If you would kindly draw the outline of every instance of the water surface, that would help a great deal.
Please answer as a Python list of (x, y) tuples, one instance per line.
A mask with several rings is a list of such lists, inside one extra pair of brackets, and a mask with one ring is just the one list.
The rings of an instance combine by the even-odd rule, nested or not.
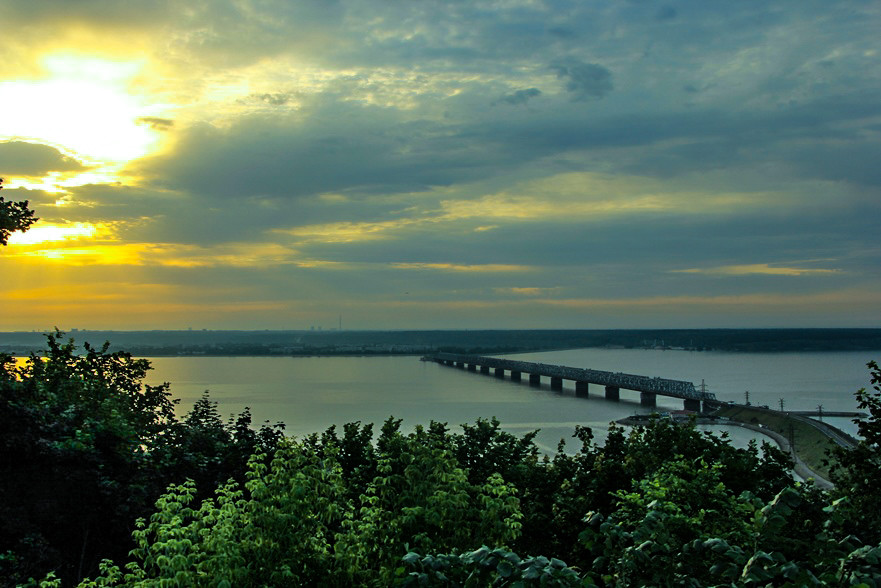
[[(374, 422), (377, 429), (388, 416), (403, 419), (406, 431), (434, 420), (454, 426), (496, 416), (509, 431), (520, 433), (540, 428), (538, 443), (544, 449), (553, 450), (560, 438), (570, 438), (576, 424), (588, 426), (602, 439), (611, 421), (647, 410), (639, 405), (639, 393), (621, 390), (621, 402), (606, 401), (599, 386), (590, 386), (590, 399), (574, 397), (574, 384), (566, 381), (563, 393), (551, 390), (546, 379), (541, 387), (530, 387), (527, 381), (517, 383), (419, 360), (419, 356), (394, 356), (386, 357), (151, 357), (154, 368), (149, 382), (169, 381), (173, 396), (181, 400), (179, 412), (183, 415), (207, 388), (225, 416), (250, 406), (256, 423), (283, 421), (289, 434), (301, 436), (353, 421)], [(506, 356), (516, 359), (693, 381), (698, 386), (703, 378), (719, 399), (742, 402), (748, 389), (752, 403), (778, 407), (781, 397), (787, 410), (812, 410), (821, 404), (825, 410), (856, 410), (852, 392), (869, 384), (865, 363), (881, 354), (860, 352), (756, 354), (616, 349), (579, 349)], [(658, 411), (682, 409), (681, 401), (658, 396)], [(848, 419), (834, 419), (835, 424), (853, 432), (857, 429)], [(746, 442), (741, 431), (730, 431), (740, 445)]]

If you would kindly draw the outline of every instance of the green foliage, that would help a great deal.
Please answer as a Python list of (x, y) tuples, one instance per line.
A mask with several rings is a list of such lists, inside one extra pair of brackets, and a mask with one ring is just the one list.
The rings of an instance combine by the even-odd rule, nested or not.
[(492, 549), (483, 546), (477, 550), (461, 554), (447, 554), (422, 556), (414, 552), (407, 553), (402, 559), (402, 565), (397, 571), (402, 586), (428, 586), (471, 587), (480, 588), (486, 586), (536, 586), (559, 587), (596, 586), (587, 578), (581, 578), (577, 570), (570, 568), (561, 560), (542, 556), (521, 559), (517, 554), (503, 548)]
[(122, 570), (106, 564), (100, 577), (86, 586), (114, 585), (154, 586), (166, 581), (184, 585), (337, 585), (385, 585), (393, 580), (401, 557), (411, 544), (432, 552), (459, 549), (471, 545), (475, 537), (498, 546), (517, 535), (517, 502), (512, 490), (496, 474), (481, 486), (471, 485), (448, 453), (426, 442), (426, 430), (403, 436), (391, 420), (383, 439), (385, 449), (378, 451), (379, 473), (358, 501), (349, 500), (336, 446), (319, 444), (314, 436), (302, 442), (283, 440), (268, 466), (259, 455), (250, 460), (245, 491), (232, 481), (219, 488), (215, 498), (204, 500), (198, 509), (193, 507), (197, 489), (192, 481), (173, 487), (157, 501), (157, 512), (134, 532), (137, 547), (130, 553), (135, 559)]
[(866, 364), (869, 369), (872, 390), (860, 389), (856, 394), (857, 402), (860, 409), (869, 412), (869, 418), (857, 421), (861, 440), (855, 448), (849, 449), (838, 447), (833, 452), (833, 466), (830, 476), (836, 487), (835, 496), (847, 498), (846, 507), (849, 513), (845, 527), (854, 534), (861, 534), (867, 542), (874, 544), (881, 541), (881, 452), (881, 369), (874, 360)]
[(427, 552), (471, 548), (476, 538), (493, 546), (504, 545), (518, 536), (520, 528), (519, 502), (515, 496), (516, 490), (495, 473), (479, 485), (469, 482), (467, 474), (459, 465), (451, 450), (452, 439), (442, 426), (435, 423), (428, 430), (418, 427), (411, 435), (402, 435), (399, 430), (400, 421), (389, 419), (385, 424), (377, 444), (377, 475), (360, 498), (360, 507), (348, 533), (340, 538), (338, 547), (350, 560), (355, 578), (365, 582), (376, 562), (385, 562), (379, 569), (381, 581), (389, 581), (398, 559), (409, 547)]
[(721, 468), (719, 464), (711, 466), (703, 461), (696, 463), (674, 458), (648, 477), (634, 482), (633, 491), (617, 491), (618, 504), (615, 511), (603, 522), (598, 531), (590, 527), (580, 536), (583, 542), (597, 557), (593, 564), (594, 569), (624, 585), (657, 585), (673, 579), (683, 581), (695, 578), (696, 567), (681, 547), (695, 540), (719, 537), (735, 543), (742, 543), (748, 536), (745, 518), (753, 505), (747, 500), (737, 500), (721, 481)]
[(238, 483), (231, 481), (219, 488), (215, 498), (204, 500), (199, 508), (194, 508), (196, 489), (192, 481), (171, 488), (156, 504), (157, 510), (146, 526), (142, 521), (134, 534), (138, 546), (132, 551), (135, 561), (127, 566), (125, 575), (114, 567), (108, 567), (94, 586), (120, 576), (126, 586), (155, 586), (165, 581), (186, 585), (317, 585), (333, 577), (334, 558), (333, 539), (344, 518), (352, 515), (343, 498), (339, 469), (330, 458), (322, 458), (313, 450), (285, 440), (268, 467), (257, 455), (249, 464), (248, 499)]
[[(34, 216), (34, 211), (27, 208), (29, 204), (28, 200), (17, 202), (7, 201), (0, 195), (0, 245), (5, 246), (11, 233), (15, 231), (26, 231), (34, 223), (39, 219)], [(2, 183), (4, 179), (0, 178), (0, 191), (3, 188)]]
[(578, 539), (584, 528), (584, 517), (587, 512), (610, 513), (618, 509), (626, 494), (639, 490), (639, 481), (651, 481), (671, 467), (670, 462), (678, 460), (686, 464), (676, 476), (704, 464), (712, 468), (720, 483), (735, 497), (746, 491), (768, 500), (779, 490), (791, 484), (788, 458), (778, 450), (766, 445), (760, 451), (755, 445), (744, 451), (733, 447), (724, 438), (699, 432), (692, 426), (680, 426), (664, 420), (653, 419), (646, 426), (635, 428), (628, 435), (622, 427), (612, 426), (603, 446), (595, 445), (590, 429), (576, 428), (575, 435), (582, 445), (574, 455), (567, 455), (561, 451), (550, 461), (537, 461), (518, 483), (524, 505), (523, 535), (513, 546), (518, 552), (553, 554), (583, 569), (589, 569), (596, 556)]

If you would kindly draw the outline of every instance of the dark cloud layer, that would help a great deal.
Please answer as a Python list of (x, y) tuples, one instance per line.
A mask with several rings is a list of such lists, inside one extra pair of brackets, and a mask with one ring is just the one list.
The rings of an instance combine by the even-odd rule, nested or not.
[(161, 131), (170, 130), (174, 125), (174, 121), (170, 119), (158, 117), (140, 117), (135, 121), (139, 124), (144, 124), (155, 130)]
[(0, 142), (0, 175), (16, 175), (41, 176), (53, 171), (81, 171), (87, 169), (82, 163), (71, 157), (65, 155), (55, 148), (46, 145), (17, 141)]
[(398, 121), (386, 110), (340, 102), (329, 102), (304, 117), (251, 116), (226, 129), (202, 125), (186, 130), (174, 153), (140, 162), (137, 169), (157, 185), (218, 198), (236, 198), (246, 196), (293, 198), (329, 192), (388, 193), (415, 191), (486, 177), (490, 169), (505, 165), (510, 155), (503, 150), (489, 150), (481, 137), (469, 136), (471, 129), (435, 121)]
[(518, 90), (510, 94), (503, 96), (499, 101), (513, 105), (525, 105), (530, 99), (535, 98), (541, 95), (541, 91), (535, 87), (522, 90)]
[(613, 89), (612, 72), (601, 65), (593, 63), (585, 63), (575, 60), (568, 60), (552, 64), (551, 69), (555, 70), (559, 78), (566, 80), (566, 90), (571, 93), (573, 100), (582, 101), (604, 98)]

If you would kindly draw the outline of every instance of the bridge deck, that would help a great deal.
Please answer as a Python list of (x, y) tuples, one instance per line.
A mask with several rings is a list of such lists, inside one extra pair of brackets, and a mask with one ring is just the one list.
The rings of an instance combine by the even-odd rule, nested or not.
[(482, 356), (445, 353), (435, 353), (422, 359), (440, 363), (451, 362), (482, 366), (569, 380), (594, 384), (691, 400), (716, 400), (712, 393), (702, 393), (697, 390), (692, 382), (622, 373), (512, 360)]

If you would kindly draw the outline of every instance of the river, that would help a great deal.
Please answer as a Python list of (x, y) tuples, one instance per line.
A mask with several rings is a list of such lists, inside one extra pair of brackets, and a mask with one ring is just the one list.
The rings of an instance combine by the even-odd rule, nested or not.
[[(573, 382), (566, 382), (563, 392), (552, 391), (547, 380), (538, 388), (519, 383), (421, 361), (416, 356), (340, 357), (150, 357), (153, 367), (148, 383), (170, 382), (173, 397), (180, 399), (179, 412), (182, 417), (205, 390), (209, 390), (224, 417), (250, 406), (255, 423), (284, 421), (287, 434), (301, 436), (353, 421), (374, 422), (377, 429), (388, 416), (402, 419), (405, 431), (431, 420), (446, 422), (452, 427), (496, 416), (507, 430), (519, 434), (539, 428), (538, 446), (552, 452), (561, 438), (570, 439), (568, 450), (576, 449), (570, 440), (575, 425), (591, 426), (598, 438), (604, 438), (610, 421), (647, 410), (640, 406), (638, 393), (622, 390), (619, 403), (605, 400), (600, 386), (590, 386), (590, 398), (575, 398)], [(661, 350), (594, 348), (506, 355), (513, 359), (693, 381), (698, 386), (703, 379), (718, 399), (743, 402), (748, 390), (751, 403), (778, 408), (782, 397), (786, 410), (815, 410), (819, 404), (827, 411), (857, 410), (853, 392), (869, 383), (866, 361), (881, 357), (881, 352), (799, 353), (758, 354)], [(658, 396), (658, 411), (682, 409), (681, 401)], [(824, 419), (851, 433), (857, 428), (847, 417)], [(733, 427), (730, 433), (736, 445), (744, 445), (751, 435)]]

